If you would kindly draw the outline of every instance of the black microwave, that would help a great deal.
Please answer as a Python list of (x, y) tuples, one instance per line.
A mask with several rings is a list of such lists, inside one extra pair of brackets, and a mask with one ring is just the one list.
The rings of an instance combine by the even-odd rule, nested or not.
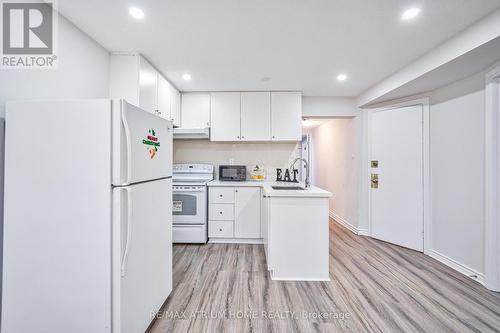
[(219, 180), (222, 181), (245, 181), (246, 179), (246, 166), (240, 165), (220, 165), (219, 168)]

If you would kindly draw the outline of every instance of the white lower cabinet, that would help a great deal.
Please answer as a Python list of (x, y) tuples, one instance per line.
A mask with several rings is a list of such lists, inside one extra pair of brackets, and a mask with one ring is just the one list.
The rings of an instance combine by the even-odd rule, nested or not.
[(234, 219), (234, 204), (220, 204), (212, 203), (209, 207), (209, 219), (212, 220), (233, 221)]
[(265, 197), (263, 194), (261, 202), (261, 231), (264, 248), (268, 269), (268, 270), (272, 270), (271, 262), (269, 256), (269, 238), (270, 206), (270, 197)]
[(237, 241), (245, 242), (245, 240), (259, 241), (262, 237), (261, 232), (261, 191), (260, 187), (209, 187), (209, 238), (215, 241), (222, 238)]
[(236, 238), (261, 238), (260, 225), (260, 188), (256, 187), (240, 187), (235, 189), (235, 193), (234, 216), (235, 217), (234, 232)]
[(233, 221), (222, 221), (210, 220), (209, 225), (209, 236), (212, 238), (233, 238)]

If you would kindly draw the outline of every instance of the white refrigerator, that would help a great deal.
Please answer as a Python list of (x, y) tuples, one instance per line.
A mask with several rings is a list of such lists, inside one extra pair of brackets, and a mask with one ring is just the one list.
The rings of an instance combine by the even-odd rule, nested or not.
[(2, 314), (1, 331), (6, 333), (17, 332), (114, 332), (133, 333), (144, 332), (152, 321), (154, 312), (160, 309), (172, 289), (172, 123), (129, 104), (122, 100), (81, 100), (77, 101), (27, 101), (7, 102), (6, 110), (5, 189)]

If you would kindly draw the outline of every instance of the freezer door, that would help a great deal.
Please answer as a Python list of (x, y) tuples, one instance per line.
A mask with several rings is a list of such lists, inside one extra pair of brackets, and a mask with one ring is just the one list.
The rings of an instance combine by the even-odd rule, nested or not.
[(168, 177), (172, 175), (172, 138), (173, 128), (171, 122), (125, 102), (125, 100), (112, 100), (113, 110), (112, 114), (113, 120), (113, 185), (127, 185), (139, 182), (163, 178)]
[(114, 188), (113, 193), (114, 208), (113, 227), (113, 329), (115, 333), (129, 333), (144, 332), (152, 321), (154, 312), (158, 311), (172, 290), (172, 204), (171, 179), (163, 179), (129, 186)]

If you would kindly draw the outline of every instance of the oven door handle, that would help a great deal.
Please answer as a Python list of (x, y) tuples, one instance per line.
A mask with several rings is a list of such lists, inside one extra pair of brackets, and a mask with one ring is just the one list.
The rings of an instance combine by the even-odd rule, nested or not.
[(173, 188), (173, 192), (203, 192), (207, 189), (204, 188), (190, 189), (179, 189)]

